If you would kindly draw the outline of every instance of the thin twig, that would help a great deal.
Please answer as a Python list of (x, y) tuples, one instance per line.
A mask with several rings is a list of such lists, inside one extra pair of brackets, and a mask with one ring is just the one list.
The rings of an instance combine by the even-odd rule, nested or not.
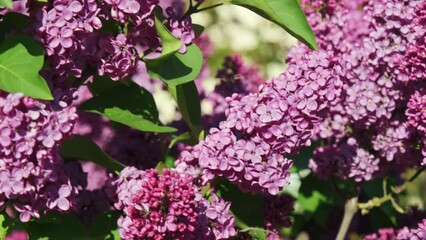
[(345, 203), (344, 214), (339, 230), (337, 235), (336, 240), (344, 240), (352, 220), (354, 216), (358, 209), (357, 208), (358, 197), (357, 196), (350, 199)]

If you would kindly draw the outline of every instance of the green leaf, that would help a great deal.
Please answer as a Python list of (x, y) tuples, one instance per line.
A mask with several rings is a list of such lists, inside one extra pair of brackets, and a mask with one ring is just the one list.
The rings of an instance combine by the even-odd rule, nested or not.
[(102, 212), (104, 213), (99, 213), (93, 220), (90, 226), (89, 232), (89, 236), (93, 239), (100, 240), (112, 240), (116, 239), (119, 240), (120, 238), (116, 236), (116, 233), (118, 233), (117, 228), (118, 230), (117, 221), (119, 217), (119, 214), (115, 212)]
[(160, 174), (162, 174), (163, 170), (163, 169), (167, 168), (166, 164), (165, 163), (161, 161), (161, 162), (158, 163), (155, 168), (158, 172)]
[(249, 9), (261, 16), (275, 23), (284, 29), (292, 35), (314, 50), (318, 48), (315, 38), (314, 34), (307, 21), (306, 17), (297, 0), (227, 0), (229, 3), (241, 6)]
[(119, 172), (126, 166), (114, 159), (106, 153), (94, 142), (90, 139), (79, 135), (76, 135), (72, 138), (64, 141), (61, 146), (61, 155), (65, 158), (89, 160), (112, 171)]
[(30, 37), (22, 35), (18, 35), (7, 38), (0, 46), (0, 89), (9, 92), (21, 92), (25, 95), (35, 98), (46, 100), (52, 100), (53, 97), (46, 82), (38, 73), (43, 65), (44, 59), (43, 50), (36, 40)]
[(76, 239), (83, 240), (90, 240), (88, 233), (86, 229), (78, 219), (72, 215), (68, 214), (66, 215), (62, 215), (53, 213), (49, 215), (54, 215), (55, 221), (53, 222), (30, 222), (28, 228), (28, 232), (30, 236), (30, 239), (39, 240), (43, 239), (50, 240), (72, 240)]
[(3, 41), (4, 37), (5, 37), (6, 33), (13, 31), (18, 31), (23, 29), (28, 26), (28, 16), (26, 16), (22, 14), (14, 12), (8, 12), (3, 17), (0, 23), (0, 42)]
[(7, 213), (2, 213), (4, 214), (0, 214), (0, 239), (4, 239), (8, 233), (9, 225), (10, 225), (7, 220), (7, 216), (6, 218), (5, 215)]
[(172, 168), (174, 167), (174, 163), (176, 160), (176, 158), (172, 156), (168, 155), (165, 160), (164, 162), (166, 167), (168, 168)]
[(0, 6), (3, 6), (7, 8), (12, 8), (13, 6), (13, 1), (11, 0), (0, 0)]
[(164, 59), (158, 59), (150, 60), (146, 61), (147, 68), (148, 72), (151, 77), (160, 79), (168, 85), (177, 85), (192, 81), (200, 74), (202, 66), (203, 60), (203, 56), (201, 50), (194, 44), (190, 44), (192, 45), (187, 46), (187, 50), (184, 54), (178, 53), (178, 52)]
[(185, 132), (180, 135), (173, 138), (168, 147), (169, 151), (177, 142), (181, 142), (187, 145), (192, 145), (192, 146), (197, 144), (198, 143), (198, 139), (195, 139), (192, 133), (190, 132)]
[(154, 99), (150, 92), (130, 81), (128, 81), (107, 89), (101, 92), (81, 105), (80, 110), (97, 113), (102, 115), (113, 121), (121, 123), (141, 131), (165, 133), (176, 132), (175, 128), (159, 125), (158, 112)]
[[(182, 44), (182, 42), (171, 33), (168, 29), (156, 15), (155, 17), (155, 26), (157, 33), (161, 40), (162, 46), (162, 53), (160, 57), (155, 59), (155, 60), (159, 60), (164, 59), (176, 53), (180, 48)], [(151, 61), (147, 59), (146, 59), (146, 61)]]
[(128, 84), (128, 80), (117, 81), (113, 81), (110, 77), (106, 76), (103, 76), (95, 75), (93, 79), (93, 82), (88, 84), (88, 87), (91, 92), (94, 96), (98, 96), (101, 93), (107, 90), (117, 87), (121, 86), (123, 84)]
[(194, 31), (195, 35), (196, 38), (200, 36), (202, 36), (200, 35), (204, 32), (205, 28), (204, 26), (197, 24), (192, 24), (192, 27)]
[(222, 180), (216, 187), (216, 191), (224, 200), (232, 202), (231, 207), (231, 211), (236, 215), (239, 220), (243, 222), (250, 227), (258, 227), (262, 228), (264, 223), (263, 222), (263, 217), (261, 211), (263, 205), (263, 201), (261, 196), (248, 193), (244, 193), (235, 185), (226, 180)]
[[(336, 206), (343, 206), (343, 200), (341, 196), (337, 192), (331, 181), (326, 181), (317, 179), (311, 174), (306, 177), (307, 178), (302, 179), (302, 183), (300, 188), (298, 197), (297, 201), (300, 205), (300, 209), (303, 213), (306, 219), (312, 218), (318, 209), (325, 204), (328, 204)], [(326, 209), (331, 209), (330, 207)]]
[(199, 136), (202, 130), (201, 119), (201, 108), (200, 99), (195, 83), (192, 81), (187, 83), (179, 85), (169, 85), (168, 88), (170, 93), (172, 94), (185, 121), (188, 125), (193, 135), (194, 139), (198, 139)]

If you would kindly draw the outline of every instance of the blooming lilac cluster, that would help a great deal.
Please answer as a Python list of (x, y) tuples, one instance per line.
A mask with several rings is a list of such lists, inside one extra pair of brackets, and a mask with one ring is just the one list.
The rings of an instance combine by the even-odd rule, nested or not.
[(19, 94), (7, 94), (0, 92), (0, 184), (1, 208), (8, 204), (20, 213), (20, 220), (24, 222), (29, 221), (31, 217), (39, 217), (39, 214), (49, 210), (66, 211), (73, 207), (72, 198), (77, 190), (70, 182), (64, 171), (63, 161), (59, 155), (59, 145), (62, 140), (70, 135), (77, 117), (75, 113), (75, 108), (64, 108), (47, 104)]
[(226, 239), (235, 235), (235, 230), (233, 227), (233, 217), (229, 215), (229, 204), (220, 199), (215, 194), (211, 204), (202, 198), (193, 182), (193, 178), (187, 175), (182, 175), (173, 170), (165, 169), (161, 175), (155, 170), (138, 170), (133, 167), (127, 167), (120, 174), (119, 178), (116, 182), (117, 186), (117, 196), (118, 200), (115, 205), (118, 209), (123, 210), (124, 214), (118, 221), (121, 238), (128, 239)]
[(205, 139), (191, 150), (182, 152), (181, 157), (176, 163), (178, 169), (182, 163), (185, 167), (193, 165), (199, 167), (204, 181), (213, 179), (217, 176), (223, 176), (240, 186), (242, 190), (255, 192), (263, 189), (274, 195), (284, 186), (288, 184), (289, 172), (292, 162), (284, 157), (283, 153), (296, 153), (301, 146), (309, 145), (313, 129), (322, 118), (324, 110), (328, 108), (339, 93), (343, 83), (339, 75), (343, 68), (337, 63), (328, 52), (321, 51), (307, 54), (300, 58), (303, 60), (296, 65), (290, 65), (286, 73), (268, 83), (260, 88), (259, 92), (243, 96), (236, 94), (228, 98), (229, 106), (226, 110), (226, 120), (220, 123), (219, 129), (213, 128)]
[(41, 42), (45, 49), (52, 68), (57, 75), (65, 77), (70, 76), (80, 77), (87, 64), (88, 58), (87, 54), (95, 47), (91, 35), (96, 29), (100, 29), (102, 26), (101, 20), (97, 17), (100, 10), (98, 4), (95, 0), (81, 0), (77, 1), (69, 0), (61, 0), (53, 2), (52, 6), (47, 7), (43, 7), (37, 10), (35, 15), (36, 19), (35, 28), (37, 39)]
[(424, 219), (417, 224), (417, 227), (413, 228), (405, 227), (401, 229), (397, 230), (395, 230), (391, 228), (380, 229), (378, 233), (380, 234), (378, 235), (375, 233), (364, 236), (364, 240), (385, 240), (389, 239), (402, 240), (417, 240), (425, 239), (426, 237), (426, 219)]
[(426, 2), (422, 1), (415, 10), (413, 22), (410, 26), (410, 31), (413, 32), (414, 40), (407, 45), (407, 50), (404, 58), (401, 63), (401, 67), (403, 72), (408, 75), (410, 79), (426, 79), (426, 49), (425, 30), (424, 26), (426, 25)]
[[(153, 0), (110, 0), (99, 2), (92, 0), (80, 0), (76, 1), (66, 0), (62, 0), (47, 4), (30, 4), (30, 13), (35, 21), (34, 28), (36, 37), (45, 48), (52, 69), (57, 77), (81, 77), (84, 70), (96, 68), (100, 75), (106, 75), (115, 80), (120, 80), (135, 73), (139, 57), (154, 58), (161, 53), (162, 45), (154, 24), (154, 9), (159, 6), (163, 7), (163, 14), (167, 21), (167, 26), (174, 35), (182, 41), (180, 53), (186, 52), (186, 46), (192, 43), (195, 37), (190, 18), (181, 19), (183, 13), (175, 8), (182, 8), (183, 2), (179, 5)], [(116, 32), (100, 31), (105, 21), (110, 21), (107, 26), (116, 26)]]
[[(356, 181), (366, 181), (378, 174), (385, 173), (389, 168), (399, 172), (406, 168), (424, 162), (424, 139), (422, 135), (422, 112), (423, 84), (419, 84), (424, 78), (421, 73), (420, 54), (412, 57), (406, 49), (423, 48), (424, 28), (420, 30), (419, 24), (422, 20), (421, 14), (424, 4), (420, 1), (304, 1), (308, 19), (316, 35), (320, 48), (331, 51), (334, 57), (340, 61), (344, 69), (342, 77), (346, 79), (342, 87), (342, 93), (338, 94), (325, 118), (315, 130), (314, 138), (318, 140), (323, 139), (328, 144), (317, 149), (309, 165), (317, 176), (323, 178), (338, 176), (345, 179), (350, 176)], [(308, 50), (302, 46), (290, 51), (288, 59), (291, 64), (300, 61), (300, 56)], [(356, 154), (342, 154), (342, 146), (347, 146), (350, 138), (363, 146), (357, 147)], [(336, 171), (328, 171), (327, 166)], [(398, 163), (393, 165), (388, 162)]]
[(123, 34), (118, 34), (115, 38), (111, 37), (104, 37), (99, 40), (98, 47), (99, 51), (98, 56), (100, 59), (98, 65), (98, 70), (100, 75), (102, 76), (106, 74), (114, 80), (118, 80), (126, 78), (127, 76), (135, 71), (138, 61), (139, 56), (137, 51), (135, 47), (129, 39)]

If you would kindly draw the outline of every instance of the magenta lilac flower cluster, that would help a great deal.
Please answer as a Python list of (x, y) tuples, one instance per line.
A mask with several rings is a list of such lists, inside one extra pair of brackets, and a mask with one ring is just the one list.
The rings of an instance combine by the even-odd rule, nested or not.
[(138, 170), (133, 167), (128, 167), (121, 172), (119, 178), (116, 182), (117, 186), (117, 196), (118, 200), (115, 206), (123, 211), (125, 215), (120, 218), (118, 222), (121, 237), (127, 239), (227, 239), (235, 234), (235, 230), (233, 227), (233, 217), (229, 215), (229, 204), (220, 199), (215, 194), (211, 204), (202, 197), (193, 182), (193, 178), (187, 175), (183, 175), (173, 170), (165, 169), (161, 175), (155, 170)]
[(40, 213), (51, 210), (66, 211), (72, 208), (72, 198), (77, 189), (71, 185), (69, 178), (65, 174), (63, 161), (59, 154), (59, 145), (62, 140), (70, 135), (77, 117), (74, 108), (64, 108), (47, 104), (19, 94), (7, 94), (0, 92), (0, 196), (1, 201), (0, 205), (3, 209), (7, 204), (19, 212), (20, 220), (24, 222), (29, 221), (31, 217), (39, 217)]
[[(419, 165), (424, 162), (423, 114), (423, 89), (425, 85), (421, 83), (424, 78), (421, 73), (421, 49), (418, 56), (410, 56), (408, 49), (423, 48), (424, 30), (418, 25), (422, 20), (421, 13), (425, 5), (420, 1), (345, 1), (305, 1), (309, 21), (317, 37), (320, 48), (333, 52), (333, 56), (342, 63), (345, 81), (342, 87), (343, 91), (338, 94), (325, 118), (315, 130), (314, 139), (325, 141), (327, 145), (316, 150), (309, 166), (319, 178), (327, 178), (331, 176), (338, 176), (344, 179), (351, 178), (356, 181), (366, 181), (391, 169), (397, 172), (403, 171), (406, 167)], [(299, 61), (300, 56), (308, 50), (302, 46), (290, 51), (289, 60), (292, 63)]]
[(281, 154), (286, 153), (296, 153), (301, 146), (309, 145), (313, 129), (322, 119), (323, 111), (327, 110), (338, 94), (343, 83), (339, 76), (343, 70), (339, 63), (327, 52), (321, 51), (303, 55), (299, 63), (290, 65), (284, 74), (261, 87), (258, 92), (244, 96), (236, 94), (228, 98), (229, 106), (226, 110), (226, 120), (220, 123), (219, 128), (212, 128), (206, 139), (189, 151), (182, 152), (181, 157), (176, 163), (177, 166), (184, 164), (184, 168), (193, 169), (194, 165), (200, 169), (198, 172), (202, 172), (203, 181), (213, 180), (217, 176), (222, 176), (239, 185), (242, 190), (255, 192), (263, 189), (274, 195), (284, 186), (288, 184), (289, 172), (292, 162)]

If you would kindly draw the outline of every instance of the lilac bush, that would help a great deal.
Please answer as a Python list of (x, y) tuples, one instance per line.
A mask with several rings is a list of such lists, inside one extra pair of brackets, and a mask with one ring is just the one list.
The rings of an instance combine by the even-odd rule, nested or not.
[[(259, 48), (251, 60), (242, 53), (231, 53), (213, 44), (216, 35), (193, 22), (192, 15), (223, 5), (222, 1), (134, 0), (80, 0), (16, 1), (0, 0), (0, 211), (0, 239), (297, 239), (307, 235), (314, 239), (426, 239), (426, 227), (424, 206), (423, 172), (426, 166), (425, 1), (421, 0), (309, 0), (297, 1), (248, 1), (230, 0), (225, 3), (244, 7), (280, 26), (300, 41), (284, 55), (278, 50), (271, 59), (263, 60), (265, 49)], [(285, 58), (288, 65), (281, 67), (281, 73), (269, 80), (264, 77), (265, 66), (276, 57)], [(162, 121), (168, 113), (175, 122)], [(204, 104), (210, 105), (212, 111), (205, 111)], [(214, 22), (222, 16), (213, 14)], [(164, 94), (175, 103), (166, 102)]]

